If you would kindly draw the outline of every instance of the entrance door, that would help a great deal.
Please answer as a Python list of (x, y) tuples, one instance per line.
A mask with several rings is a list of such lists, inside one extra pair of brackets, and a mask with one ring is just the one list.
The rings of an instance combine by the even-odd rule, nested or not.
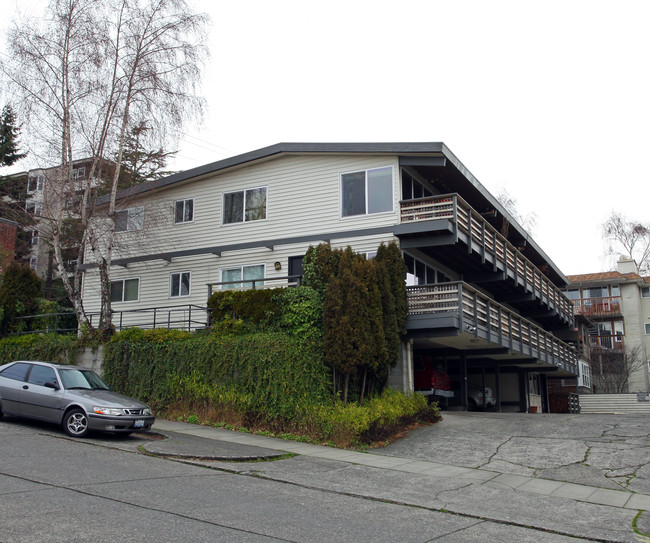
[(288, 261), (289, 269), (290, 283), (296, 283), (299, 285), (301, 281), (303, 272), (303, 256), (296, 256), (292, 257), (289, 257)]

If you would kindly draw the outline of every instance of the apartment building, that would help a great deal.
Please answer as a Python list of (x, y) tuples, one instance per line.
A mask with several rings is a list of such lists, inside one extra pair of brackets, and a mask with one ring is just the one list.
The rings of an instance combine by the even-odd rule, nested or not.
[(633, 259), (621, 258), (618, 262), (616, 271), (569, 276), (569, 285), (566, 293), (573, 301), (576, 314), (586, 317), (591, 323), (589, 334), (591, 357), (592, 380), (595, 392), (610, 393), (645, 392), (650, 391), (649, 378), (650, 364), (648, 356), (650, 352), (650, 277), (641, 276)]
[[(288, 276), (300, 276), (302, 259), (309, 246), (325, 242), (336, 248), (349, 247), (370, 257), (382, 242), (398, 241), (408, 268), (409, 316), (399, 364), (391, 374), (391, 385), (404, 391), (413, 390), (413, 360), (423, 354), (449, 374), (454, 390), (452, 405), (466, 406), (468, 384), (475, 383), (494, 389), (500, 410), (548, 410), (548, 380), (577, 378), (578, 360), (574, 346), (559, 337), (575, 330), (572, 304), (563, 292), (568, 280), (537, 244), (443, 143), (280, 143), (134, 187), (120, 194), (111, 277), (111, 293), (116, 326), (142, 324), (145, 314), (171, 315), (171, 311), (192, 312), (194, 321), (214, 288), (286, 285)], [(88, 259), (83, 282), (85, 305), (89, 311), (99, 311), (99, 274)]]
[(30, 249), (29, 254), (24, 257), (28, 261), (31, 268), (43, 279), (50, 279), (56, 275), (52, 248), (48, 241), (50, 237), (48, 232), (52, 220), (56, 220), (59, 203), (63, 204), (65, 217), (74, 218), (78, 212), (80, 203), (76, 196), (82, 191), (84, 185), (87, 181), (91, 164), (89, 159), (75, 161), (73, 165), (73, 182), (78, 186), (68, 187), (63, 190), (60, 183), (57, 179), (60, 172), (59, 167), (33, 169), (16, 175), (25, 176), (27, 184), (25, 207), (25, 212), (33, 218), (29, 227)]

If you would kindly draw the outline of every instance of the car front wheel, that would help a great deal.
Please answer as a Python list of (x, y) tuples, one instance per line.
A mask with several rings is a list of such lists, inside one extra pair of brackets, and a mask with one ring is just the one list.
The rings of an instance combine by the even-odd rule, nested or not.
[(83, 410), (77, 408), (69, 411), (65, 416), (63, 422), (63, 428), (66, 433), (67, 434), (72, 437), (85, 437), (89, 432), (87, 416)]

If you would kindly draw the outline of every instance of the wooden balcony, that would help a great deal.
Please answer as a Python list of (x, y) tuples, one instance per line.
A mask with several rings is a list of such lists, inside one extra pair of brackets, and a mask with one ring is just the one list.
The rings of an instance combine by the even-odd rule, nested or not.
[[(541, 271), (476, 211), (457, 194), (446, 194), (400, 202), (400, 227), (396, 230), (397, 235), (410, 236), (402, 246), (416, 246), (418, 234), (434, 243), (431, 233), (450, 234), (451, 243), (465, 242), (468, 253), (475, 254), (495, 273), (500, 272), (517, 286), (537, 299), (539, 303), (556, 312), (560, 319), (569, 326), (573, 327), (573, 304), (565, 294)], [(422, 225), (419, 229), (417, 224), (429, 221), (430, 225)]]
[(573, 301), (575, 314), (580, 314), (586, 316), (602, 317), (617, 316), (621, 316), (621, 301), (619, 296), (615, 296), (611, 297), (589, 298), (578, 299)]
[(622, 335), (599, 335), (601, 336), (592, 335), (590, 338), (590, 347), (592, 352), (624, 352), (625, 350), (624, 343)]
[(429, 327), (433, 333), (438, 325), (442, 328), (456, 327), (458, 333), (467, 332), (496, 346), (503, 347), (529, 358), (529, 363), (544, 363), (573, 374), (577, 374), (578, 355), (574, 348), (518, 314), (509, 310), (466, 284), (461, 282), (448, 283), (407, 287), (409, 306), (409, 322), (406, 329)]

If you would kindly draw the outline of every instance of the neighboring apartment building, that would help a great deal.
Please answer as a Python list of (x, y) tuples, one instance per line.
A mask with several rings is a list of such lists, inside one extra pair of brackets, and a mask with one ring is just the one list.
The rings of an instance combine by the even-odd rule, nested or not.
[[(370, 257), (382, 242), (398, 241), (407, 264), (410, 313), (399, 364), (391, 374), (392, 387), (413, 391), (413, 358), (424, 356), (449, 373), (454, 391), (452, 404), (467, 405), (467, 385), (473, 382), (494, 389), (501, 409), (524, 411), (532, 407), (548, 411), (547, 382), (553, 379), (576, 379), (578, 356), (573, 346), (557, 337), (556, 330), (572, 334), (574, 323), (572, 304), (561, 291), (568, 284), (564, 275), (511, 216), (442, 143), (405, 143), (333, 144), (285, 143), (264, 148), (134, 187), (120, 199), (111, 286), (116, 325), (144, 323), (145, 315), (129, 311), (172, 306), (189, 311), (191, 306), (205, 306), (210, 289), (287, 284), (287, 276), (300, 275), (302, 258), (309, 246), (325, 242), (336, 248), (349, 247)], [(89, 262), (83, 281), (85, 307), (90, 311), (99, 311), (99, 275)]]
[(590, 336), (592, 379), (595, 392), (646, 392), (650, 390), (649, 378), (650, 364), (650, 277), (640, 277), (635, 261), (623, 257), (618, 263), (618, 271), (568, 276), (569, 282), (567, 294), (573, 301), (576, 314), (582, 315), (591, 321)]
[(55, 274), (52, 248), (48, 242), (48, 233), (49, 219), (56, 215), (56, 210), (60, 200), (65, 199), (64, 207), (66, 215), (72, 219), (78, 211), (78, 203), (75, 199), (75, 195), (80, 192), (89, 175), (91, 165), (89, 159), (74, 161), (73, 170), (74, 182), (79, 184), (78, 191), (62, 195), (60, 184), (56, 179), (59, 168), (35, 169), (26, 172), (27, 184), (27, 193), (25, 211), (33, 217), (33, 224), (30, 228), (31, 240), (31, 250), (29, 256), (29, 265), (42, 279), (51, 279)]

